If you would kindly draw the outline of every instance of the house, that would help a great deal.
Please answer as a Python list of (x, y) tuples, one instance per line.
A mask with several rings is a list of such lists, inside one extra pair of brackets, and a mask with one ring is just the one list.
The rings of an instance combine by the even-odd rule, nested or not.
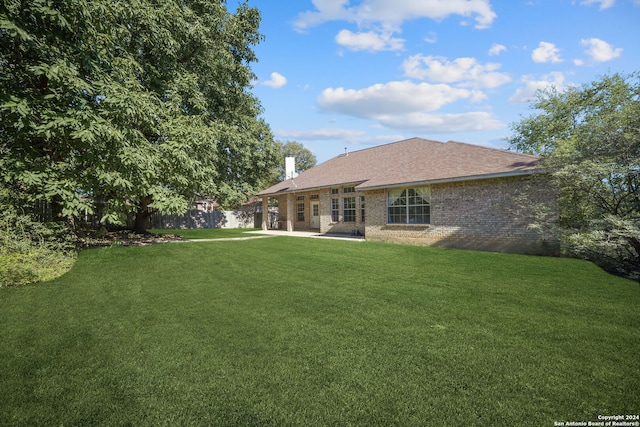
[(543, 180), (531, 178), (539, 169), (540, 157), (452, 141), (446, 143), (418, 138), (413, 138), (380, 146), (342, 154), (260, 192), (265, 210), (269, 199), (277, 198), (279, 209), (279, 228), (290, 231), (308, 230), (323, 233), (340, 233), (363, 235), (368, 240), (408, 242), (437, 246), (525, 253), (549, 252), (550, 248), (537, 232), (529, 227), (528, 212), (522, 202), (523, 194), (530, 203), (555, 206), (555, 192)]

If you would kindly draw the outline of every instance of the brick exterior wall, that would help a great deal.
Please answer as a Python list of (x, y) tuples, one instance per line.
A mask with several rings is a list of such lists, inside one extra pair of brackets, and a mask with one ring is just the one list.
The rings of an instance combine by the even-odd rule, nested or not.
[(531, 229), (529, 225), (532, 219), (531, 214), (518, 200), (518, 196), (525, 194), (532, 203), (543, 203), (551, 207), (553, 212), (557, 212), (555, 193), (545, 181), (511, 177), (507, 178), (459, 182), (431, 185), (431, 220), (429, 225), (386, 225), (386, 191), (378, 191), (367, 194), (367, 206), (371, 206), (368, 213), (370, 220), (366, 224), (365, 235), (368, 240), (394, 241), (447, 247), (523, 253), (549, 254), (557, 251), (557, 242), (543, 240), (537, 231)]
[[(557, 212), (555, 193), (545, 181), (518, 177), (466, 181), (431, 185), (430, 225), (387, 224), (386, 189), (344, 194), (341, 186), (338, 194), (332, 194), (329, 188), (308, 192), (297, 193), (292, 197), (293, 209), (293, 230), (312, 230), (310, 224), (311, 202), (318, 201), (320, 212), (320, 233), (364, 234), (366, 240), (388, 241), (447, 247), (523, 253), (549, 254), (557, 251), (557, 241), (543, 241), (538, 233), (530, 228), (531, 214), (517, 199), (517, 195), (526, 194), (531, 203), (544, 203), (551, 207), (553, 212)], [(356, 222), (345, 222), (342, 210), (344, 197), (356, 197)], [(331, 221), (331, 198), (339, 198), (340, 214), (339, 222)], [(279, 197), (279, 221), (286, 221), (287, 195)], [(297, 221), (297, 203), (305, 203), (305, 221)], [(361, 219), (360, 196), (365, 197), (365, 222)], [(304, 200), (295, 200), (300, 196), (304, 196)], [(280, 229), (286, 229), (286, 225), (282, 225)]]

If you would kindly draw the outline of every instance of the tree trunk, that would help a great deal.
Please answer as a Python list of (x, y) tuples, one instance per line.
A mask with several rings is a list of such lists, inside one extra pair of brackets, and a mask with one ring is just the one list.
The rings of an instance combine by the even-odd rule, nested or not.
[(137, 234), (147, 234), (147, 222), (150, 216), (149, 206), (152, 202), (152, 196), (141, 196), (140, 201), (136, 214), (134, 226), (134, 232)]
[(50, 202), (51, 215), (51, 219), (54, 221), (59, 222), (63, 220), (63, 203), (62, 199), (59, 195), (55, 195)]

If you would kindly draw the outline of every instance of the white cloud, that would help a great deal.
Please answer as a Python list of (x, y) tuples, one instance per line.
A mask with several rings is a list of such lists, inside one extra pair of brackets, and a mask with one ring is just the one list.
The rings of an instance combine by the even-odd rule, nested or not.
[(285, 139), (304, 140), (352, 140), (358, 137), (366, 134), (366, 132), (358, 130), (334, 128), (320, 128), (322, 129), (302, 130), (282, 130), (274, 131), (274, 133), (277, 137)]
[(439, 21), (456, 14), (465, 18), (475, 18), (476, 28), (480, 29), (489, 27), (497, 16), (492, 9), (489, 0), (453, 0), (427, 1), (405, 0), (361, 0), (358, 4), (350, 5), (349, 0), (312, 0), (316, 10), (304, 12), (299, 15), (294, 25), (297, 30), (302, 31), (328, 21), (343, 20), (356, 23), (360, 25), (380, 25), (385, 28), (399, 28), (404, 21), (422, 18), (428, 18)]
[(559, 91), (563, 91), (565, 78), (562, 72), (552, 72), (551, 74), (545, 75), (540, 79), (536, 80), (533, 76), (523, 76), (522, 81), (525, 85), (517, 90), (515, 94), (509, 99), (509, 103), (527, 103), (536, 99), (537, 92), (554, 86)]
[(367, 32), (354, 33), (348, 30), (341, 30), (338, 34), (335, 39), (337, 43), (351, 50), (357, 51), (360, 50), (374, 51), (391, 50), (402, 50), (404, 46), (404, 39), (396, 38), (391, 37), (391, 33), (379, 34), (371, 31)]
[(503, 124), (489, 113), (483, 112), (472, 112), (460, 114), (440, 114), (434, 112), (446, 105), (461, 100), (473, 101), (483, 97), (482, 92), (457, 88), (443, 84), (415, 83), (407, 81), (374, 85), (360, 90), (337, 88), (329, 88), (323, 91), (318, 98), (318, 105), (322, 111), (343, 114), (361, 119), (374, 120), (384, 127), (402, 130), (408, 130), (424, 132), (453, 132), (502, 128)]
[(272, 72), (270, 76), (270, 80), (266, 81), (264, 81), (260, 84), (267, 86), (274, 88), (278, 88), (282, 87), (287, 84), (287, 79), (282, 75), (276, 72)]
[(532, 58), (534, 62), (539, 63), (558, 63), (563, 61), (560, 57), (559, 50), (553, 43), (545, 42), (544, 41), (539, 43), (539, 47), (534, 50), (532, 54)]
[(582, 2), (581, 0), (581, 5), (600, 4), (599, 10), (603, 10), (611, 7), (615, 4), (615, 0), (583, 0)]
[[(336, 141), (345, 142), (357, 149), (360, 146), (374, 146), (400, 140), (407, 139), (406, 135), (398, 133), (390, 134), (373, 135), (367, 131), (362, 130), (338, 128), (319, 128), (321, 129), (301, 130), (274, 130), (274, 135), (278, 138), (284, 140), (307, 141)], [(373, 126), (379, 129), (384, 127), (380, 125)], [(341, 151), (336, 153), (336, 155), (344, 153)]]
[(421, 133), (447, 133), (477, 131), (505, 128), (505, 124), (487, 112), (469, 112), (458, 114), (439, 114), (417, 113), (396, 116), (396, 115), (381, 116), (377, 119), (386, 127), (408, 131), (413, 131)]
[(438, 38), (437, 33), (433, 32), (429, 32), (429, 33), (424, 39), (425, 42), (432, 44), (436, 43), (438, 40)]
[(443, 83), (459, 83), (463, 86), (469, 86), (479, 88), (495, 88), (511, 81), (511, 78), (505, 73), (501, 73), (497, 71), (502, 65), (495, 63), (480, 64), (475, 58), (464, 57), (450, 61), (446, 58), (433, 56), (425, 56), (418, 54), (410, 57), (404, 61), (403, 66), (406, 76), (413, 78)]
[(581, 45), (585, 47), (585, 53), (589, 56), (595, 61), (600, 62), (604, 62), (609, 61), (617, 57), (619, 57), (622, 52), (623, 48), (615, 48), (610, 44), (600, 39), (596, 38), (589, 39), (581, 39)]
[(294, 24), (294, 28), (299, 31), (303, 31), (309, 28), (323, 23), (328, 21), (339, 20), (346, 20), (351, 21), (354, 17), (353, 13), (346, 9), (346, 6), (348, 6), (349, 0), (312, 0), (312, 2), (317, 10), (318, 11), (309, 11), (301, 13)]
[(494, 43), (491, 47), (488, 52), (490, 56), (496, 56), (503, 52), (507, 50), (506, 46), (505, 46), (501, 44)]
[(327, 112), (335, 112), (361, 118), (374, 119), (379, 116), (388, 114), (399, 115), (422, 111), (435, 111), (445, 105), (461, 99), (469, 99), (475, 94), (471, 91), (452, 87), (448, 85), (423, 83), (417, 84), (407, 81), (397, 81), (384, 84), (377, 84), (361, 90), (338, 88), (329, 88), (324, 90), (318, 98), (318, 104), (321, 109)]

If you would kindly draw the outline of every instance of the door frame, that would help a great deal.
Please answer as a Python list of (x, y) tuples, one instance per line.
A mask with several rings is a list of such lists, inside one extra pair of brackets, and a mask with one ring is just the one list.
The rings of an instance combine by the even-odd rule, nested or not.
[[(310, 203), (310, 228), (313, 229), (320, 229), (320, 218), (319, 201), (313, 201), (311, 202)], [(314, 206), (316, 209), (317, 215), (314, 216)]]

